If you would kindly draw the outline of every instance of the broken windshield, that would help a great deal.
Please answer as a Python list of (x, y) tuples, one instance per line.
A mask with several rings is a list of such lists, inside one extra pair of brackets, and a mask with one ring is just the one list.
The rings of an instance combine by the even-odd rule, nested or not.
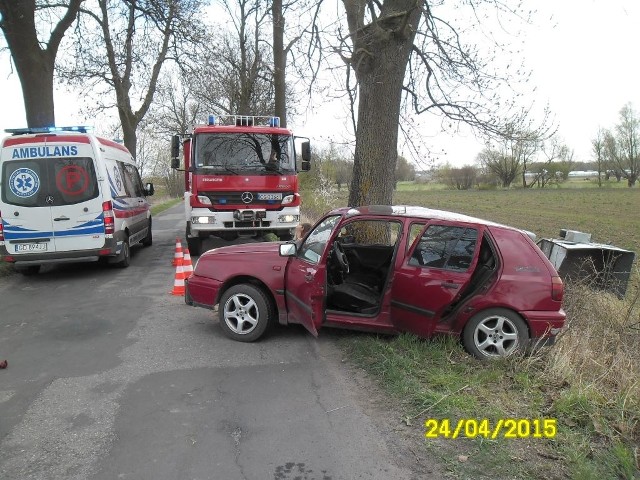
[(196, 135), (195, 160), (194, 164), (197, 170), (203, 169), (207, 173), (224, 174), (272, 174), (295, 173), (292, 137), (288, 135), (244, 133), (205, 133)]

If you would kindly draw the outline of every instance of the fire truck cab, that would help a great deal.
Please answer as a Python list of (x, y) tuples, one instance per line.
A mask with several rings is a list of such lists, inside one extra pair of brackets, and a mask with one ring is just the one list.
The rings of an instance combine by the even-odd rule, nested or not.
[(273, 233), (283, 240), (291, 239), (295, 228), (300, 220), (300, 198), (297, 172), (310, 170), (310, 143), (308, 139), (294, 136), (290, 130), (280, 127), (279, 117), (241, 116), (237, 115), (217, 117), (210, 114), (207, 124), (194, 126), (192, 133), (174, 135), (172, 139), (172, 168), (180, 169), (180, 146), (182, 150), (184, 181), (184, 200), (186, 223), (186, 238), (191, 255), (200, 255), (202, 248), (202, 241), (210, 235), (216, 235), (229, 241), (240, 235), (248, 236), (263, 233)]

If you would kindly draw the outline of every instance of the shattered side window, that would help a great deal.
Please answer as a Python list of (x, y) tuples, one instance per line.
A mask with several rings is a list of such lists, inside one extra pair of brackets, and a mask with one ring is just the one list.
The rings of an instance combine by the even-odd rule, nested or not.
[(466, 271), (472, 263), (477, 241), (478, 233), (476, 229), (455, 226), (441, 225), (433, 225), (428, 227), (414, 249), (409, 265), (437, 268), (462, 272)]
[(326, 218), (311, 231), (306, 238), (300, 249), (299, 254), (304, 259), (313, 263), (318, 263), (322, 255), (333, 230), (341, 218), (340, 216), (332, 216)]

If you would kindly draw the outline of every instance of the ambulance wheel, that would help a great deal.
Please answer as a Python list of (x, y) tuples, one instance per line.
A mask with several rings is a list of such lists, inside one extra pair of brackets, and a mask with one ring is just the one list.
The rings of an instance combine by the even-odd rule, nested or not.
[(40, 271), (41, 266), (39, 265), (30, 265), (32, 266), (22, 267), (16, 267), (16, 271), (20, 273), (25, 276), (30, 276), (37, 275)]
[(152, 229), (152, 220), (153, 219), (149, 218), (149, 221), (147, 234), (141, 243), (145, 247), (151, 246), (153, 242)]
[(131, 261), (130, 252), (129, 237), (127, 236), (124, 240), (121, 254), (120, 259), (115, 265), (120, 268), (124, 268), (129, 267)]

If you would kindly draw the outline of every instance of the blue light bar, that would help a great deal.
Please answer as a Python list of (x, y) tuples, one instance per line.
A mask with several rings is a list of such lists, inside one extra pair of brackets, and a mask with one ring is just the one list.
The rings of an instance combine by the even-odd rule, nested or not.
[(208, 118), (208, 125), (215, 125), (216, 123), (216, 119), (215, 115), (211, 115), (211, 113)]
[(73, 126), (59, 127), (51, 126), (49, 127), (30, 127), (10, 129), (5, 129), (5, 132), (14, 135), (35, 134), (50, 133), (54, 133), (68, 131), (82, 133), (87, 133), (93, 130), (93, 127), (89, 126)]
[(269, 119), (269, 126), (272, 127), (280, 127), (280, 118), (274, 116)]

